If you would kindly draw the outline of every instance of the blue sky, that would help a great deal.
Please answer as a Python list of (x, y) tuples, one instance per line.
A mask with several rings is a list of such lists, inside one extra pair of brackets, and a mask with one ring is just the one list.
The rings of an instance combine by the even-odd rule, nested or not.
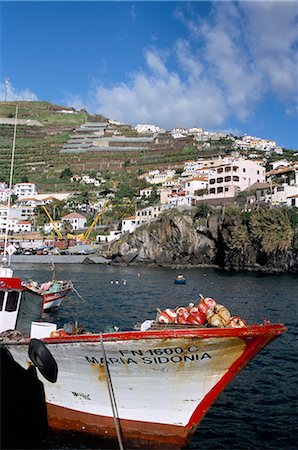
[[(258, 1), (176, 2), (74, 1), (28, 2), (0, 1), (1, 43), (0, 99), (4, 101), (5, 91), (7, 100), (41, 100), (78, 108), (85, 108), (92, 113), (100, 113), (112, 119), (123, 121), (129, 124), (150, 123), (169, 129), (176, 127), (201, 127), (207, 130), (229, 131), (237, 135), (247, 134), (275, 140), (285, 148), (298, 149), (297, 118), (298, 71), (297, 58), (298, 38), (297, 33), (298, 3), (294, 1)], [(9, 80), (4, 90), (5, 78)]]

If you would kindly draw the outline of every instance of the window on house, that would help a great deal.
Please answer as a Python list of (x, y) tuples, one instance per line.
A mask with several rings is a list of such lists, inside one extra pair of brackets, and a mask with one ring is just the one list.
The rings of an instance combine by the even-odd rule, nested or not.
[(226, 176), (225, 178), (225, 182), (227, 182), (231, 181), (231, 176)]
[(225, 187), (224, 191), (225, 190), (226, 193), (229, 189), (228, 187)]
[(246, 172), (246, 170), (247, 169), (243, 168), (243, 172)]
[(223, 181), (223, 177), (219, 177), (217, 180), (217, 183), (222, 183)]
[(239, 177), (237, 176), (233, 176), (233, 181), (239, 181)]
[(217, 192), (218, 193), (223, 193), (223, 187), (218, 187)]
[(225, 172), (230, 172), (231, 171), (231, 167), (229, 166), (225, 168)]
[(215, 179), (210, 179), (209, 183), (211, 184), (215, 184)]
[(210, 190), (210, 194), (215, 194), (216, 190), (215, 192), (215, 188), (211, 188)]
[(223, 172), (223, 168), (218, 168), (217, 171), (217, 173), (222, 173)]

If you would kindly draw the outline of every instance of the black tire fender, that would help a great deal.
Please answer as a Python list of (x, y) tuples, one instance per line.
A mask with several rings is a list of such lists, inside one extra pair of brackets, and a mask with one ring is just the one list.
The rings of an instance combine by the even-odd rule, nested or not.
[(29, 357), (33, 363), (38, 369), (43, 376), (49, 381), (55, 383), (57, 379), (58, 375), (58, 367), (56, 361), (48, 349), (43, 342), (34, 338), (30, 340), (29, 347), (28, 351)]

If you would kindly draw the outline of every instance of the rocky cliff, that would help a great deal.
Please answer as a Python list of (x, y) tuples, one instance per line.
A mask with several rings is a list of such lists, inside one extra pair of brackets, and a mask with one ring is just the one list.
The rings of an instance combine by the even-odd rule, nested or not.
[(177, 267), (190, 266), (215, 266), (229, 270), (242, 270), (274, 272), (274, 271), (294, 273), (298, 272), (298, 253), (293, 244), (295, 233), (291, 225), (286, 221), (288, 226), (281, 220), (276, 224), (276, 217), (273, 217), (273, 224), (271, 228), (266, 220), (272, 216), (263, 217), (263, 232), (259, 230), (257, 219), (261, 213), (252, 214), (249, 218), (238, 212), (217, 212), (205, 217), (200, 216), (196, 210), (189, 210), (181, 212), (172, 211), (165, 213), (149, 225), (144, 225), (136, 230), (135, 234), (130, 234), (111, 244), (104, 256), (110, 258), (114, 264), (146, 264)]

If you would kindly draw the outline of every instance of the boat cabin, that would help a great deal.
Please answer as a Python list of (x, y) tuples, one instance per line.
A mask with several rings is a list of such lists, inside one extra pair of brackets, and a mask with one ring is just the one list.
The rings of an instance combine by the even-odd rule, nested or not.
[(30, 335), (31, 322), (40, 319), (43, 305), (43, 298), (39, 295), (29, 291), (27, 289), (22, 283), (21, 278), (10, 277), (0, 277), (0, 333), (10, 330), (18, 330), (24, 337)]

